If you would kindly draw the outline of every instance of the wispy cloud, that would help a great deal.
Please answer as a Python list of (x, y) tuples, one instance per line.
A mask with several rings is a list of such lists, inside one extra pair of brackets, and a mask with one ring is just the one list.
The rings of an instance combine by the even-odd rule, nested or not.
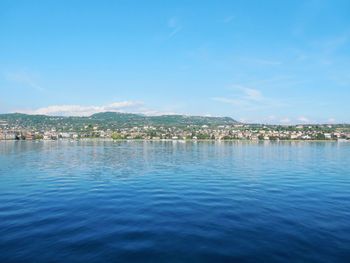
[(117, 112), (122, 111), (127, 109), (132, 110), (138, 108), (144, 104), (140, 102), (128, 101), (122, 101), (120, 102), (115, 102), (110, 104), (98, 106), (89, 105), (91, 106), (77, 105), (53, 105), (32, 110), (17, 110), (17, 112), (25, 113), (30, 114), (38, 114), (58, 116), (87, 116), (91, 115), (95, 113), (108, 111)]
[(253, 64), (267, 66), (274, 66), (281, 65), (282, 63), (281, 61), (270, 59), (253, 58), (244, 58), (243, 61)]
[(246, 86), (252, 86), (254, 87), (259, 86), (275, 88), (288, 87), (294, 87), (301, 84), (305, 83), (305, 80), (301, 80), (297, 78), (293, 75), (278, 75), (269, 78), (252, 80), (245, 83)]
[(260, 103), (265, 103), (271, 100), (267, 99), (269, 98), (264, 97), (261, 91), (257, 89), (248, 87), (241, 85), (232, 85), (230, 89), (234, 91), (230, 98), (226, 97), (214, 97), (212, 98), (213, 100), (222, 102), (235, 105), (238, 106), (243, 106), (243, 105), (247, 106), (252, 105), (254, 104), (255, 106)]
[(236, 106), (247, 106), (249, 104), (246, 100), (238, 99), (229, 98), (223, 97), (212, 97), (212, 100), (219, 102), (220, 102), (233, 105)]
[(293, 55), (296, 62), (303, 63), (304, 66), (306, 62), (309, 64), (325, 65), (326, 66), (335, 64), (343, 59), (342, 51), (349, 46), (350, 38), (350, 31), (346, 31), (342, 33), (337, 35), (336, 35), (309, 40), (303, 48), (294, 48), (296, 47), (289, 48), (289, 53)]
[(326, 121), (329, 121), (327, 122), (331, 124), (336, 123), (336, 119), (334, 118), (330, 118)]
[(297, 121), (304, 123), (310, 123), (310, 122), (309, 118), (308, 118), (304, 116), (299, 116), (301, 117), (298, 117)]
[(223, 19), (223, 22), (227, 24), (228, 23), (232, 22), (234, 20), (235, 16), (231, 15), (226, 17)]
[(19, 84), (33, 89), (39, 91), (44, 91), (44, 89), (42, 86), (38, 84), (38, 76), (32, 73), (30, 73), (26, 71), (21, 71), (17, 72), (10, 72), (5, 74), (5, 77), (7, 81)]
[(245, 87), (240, 86), (236, 86), (236, 88), (240, 89), (244, 94), (245, 98), (248, 100), (256, 101), (260, 101), (264, 100), (264, 97), (262, 95), (261, 91), (260, 91), (256, 89)]
[(280, 121), (281, 124), (286, 124), (284, 125), (288, 124), (291, 124), (291, 119), (286, 117), (284, 119), (283, 117)]
[(171, 30), (171, 31), (168, 36), (168, 38), (172, 38), (173, 37), (179, 32), (182, 30), (182, 27), (179, 22), (177, 18), (175, 17), (173, 17), (169, 19), (167, 24), (169, 29)]
[(324, 54), (329, 55), (333, 53), (343, 46), (348, 44), (350, 38), (350, 34), (349, 32), (345, 32), (345, 33), (325, 39), (321, 40), (314, 41), (311, 43), (313, 48), (314, 48), (318, 49), (324, 53)]
[(241, 85), (234, 85), (230, 86), (231, 93), (227, 96), (218, 96), (210, 98), (214, 101), (222, 103), (231, 105), (234, 110), (240, 113), (247, 112), (252, 112), (256, 111), (257, 114), (262, 111), (269, 110), (273, 109), (274, 111), (286, 106), (286, 104), (279, 101), (275, 99), (264, 96), (261, 90), (254, 88)]

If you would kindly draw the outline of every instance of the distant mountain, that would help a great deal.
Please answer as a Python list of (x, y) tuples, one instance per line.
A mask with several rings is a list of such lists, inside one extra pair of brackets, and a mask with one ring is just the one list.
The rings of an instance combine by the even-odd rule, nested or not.
[(124, 113), (110, 112), (104, 112), (102, 113), (97, 113), (91, 116), (90, 118), (98, 120), (109, 121), (113, 122), (124, 123), (145, 124), (152, 125), (161, 126), (194, 125), (221, 125), (234, 124), (238, 122), (229, 117), (215, 117), (197, 116), (175, 115), (148, 116), (137, 114)]
[(110, 129), (129, 127), (150, 125), (155, 126), (163, 126), (168, 127), (177, 126), (182, 127), (190, 125), (195, 125), (199, 126), (206, 125), (210, 126), (229, 125), (235, 124), (238, 122), (229, 117), (215, 117), (197, 116), (175, 115), (149, 116), (138, 114), (111, 112), (103, 112), (94, 114), (88, 117), (66, 117), (58, 116), (36, 115), (31, 115), (18, 113), (0, 114), (0, 123), (6, 123), (13, 127), (17, 126), (21, 127), (41, 129), (42, 128), (57, 128), (60, 130), (78, 130), (86, 126), (93, 126), (97, 125), (102, 128)]

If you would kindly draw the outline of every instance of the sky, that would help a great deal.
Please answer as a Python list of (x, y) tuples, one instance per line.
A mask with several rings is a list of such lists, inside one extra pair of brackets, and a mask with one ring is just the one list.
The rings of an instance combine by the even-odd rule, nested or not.
[(138, 113), (150, 115), (173, 114), (216, 116), (227, 116), (245, 122), (286, 124), (295, 123), (350, 123), (350, 1), (325, 0), (255, 1), (250, 0), (208, 1), (203, 0), (153, 1), (62, 0), (58, 1), (36, 0), (30, 1), (0, 0), (0, 113), (18, 112), (34, 114), (86, 116), (97, 112), (114, 111)]

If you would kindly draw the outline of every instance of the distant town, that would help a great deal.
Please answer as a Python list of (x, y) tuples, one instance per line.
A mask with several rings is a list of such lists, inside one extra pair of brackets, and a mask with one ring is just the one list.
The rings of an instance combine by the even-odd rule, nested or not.
[(228, 117), (209, 117), (174, 115), (157, 116), (149, 117), (141, 115), (110, 112), (100, 113), (87, 117), (55, 117), (42, 115), (10, 114), (0, 114), (0, 140), (51, 140), (68, 139), (75, 140), (87, 138), (95, 138), (119, 140), (253, 140), (257, 141), (262, 140), (268, 141), (291, 140), (327, 140), (350, 141), (350, 125), (346, 124), (326, 124), (278, 125), (248, 124), (240, 123)]

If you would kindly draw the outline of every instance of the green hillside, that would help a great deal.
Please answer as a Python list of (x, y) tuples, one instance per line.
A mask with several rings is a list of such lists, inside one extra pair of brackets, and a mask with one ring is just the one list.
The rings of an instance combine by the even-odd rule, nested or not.
[(110, 112), (103, 112), (94, 114), (88, 117), (65, 117), (57, 116), (35, 115), (31, 115), (16, 113), (4, 114), (0, 114), (0, 123), (6, 123), (12, 127), (19, 127), (41, 129), (55, 128), (58, 130), (80, 130), (87, 126), (92, 128), (92, 127), (97, 126), (104, 129), (114, 129), (149, 125), (147, 126), (182, 127), (192, 125), (200, 126), (205, 125), (211, 126), (226, 125), (231, 125), (237, 123), (234, 119), (227, 117), (212, 117), (196, 116), (174, 115), (148, 116), (137, 114)]

